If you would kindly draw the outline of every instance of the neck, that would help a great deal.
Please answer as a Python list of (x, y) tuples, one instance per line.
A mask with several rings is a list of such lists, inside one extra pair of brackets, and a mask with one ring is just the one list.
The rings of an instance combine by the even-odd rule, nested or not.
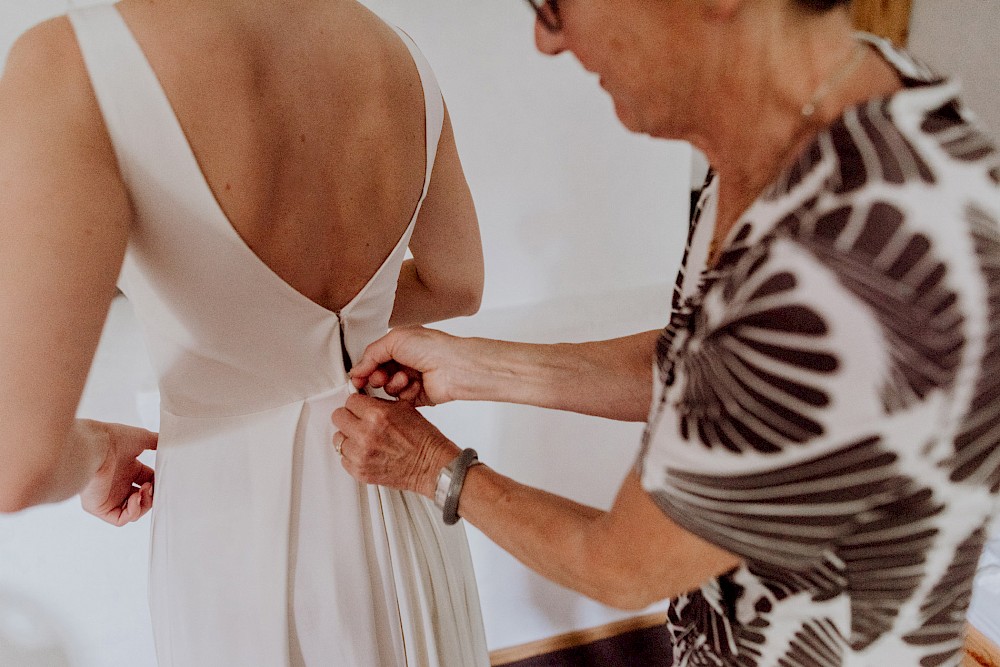
[(706, 127), (689, 139), (707, 155), (720, 177), (719, 206), (714, 245), (718, 246), (746, 210), (781, 172), (792, 163), (820, 131), (842, 115), (845, 110), (868, 99), (890, 94), (900, 88), (900, 81), (893, 68), (866, 46), (859, 51), (846, 12), (832, 12), (818, 17), (801, 18), (794, 25), (778, 22), (769, 28), (754, 27), (754, 32), (771, 31), (780, 35), (745, 34), (747, 43), (775, 45), (770, 50), (762, 49), (748, 59), (745, 53), (754, 53), (734, 45), (726, 50), (739, 55), (741, 63), (729, 63), (728, 71), (737, 72), (736, 76), (722, 77), (716, 89), (724, 103), (714, 105), (714, 112), (705, 113)]

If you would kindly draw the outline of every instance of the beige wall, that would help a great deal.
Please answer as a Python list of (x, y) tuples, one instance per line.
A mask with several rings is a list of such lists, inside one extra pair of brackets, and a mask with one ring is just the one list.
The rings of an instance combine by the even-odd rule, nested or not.
[(909, 47), (913, 53), (941, 72), (959, 76), (964, 83), (967, 103), (975, 111), (996, 137), (1000, 138), (1000, 49), (1000, 0), (915, 0), (913, 10)]

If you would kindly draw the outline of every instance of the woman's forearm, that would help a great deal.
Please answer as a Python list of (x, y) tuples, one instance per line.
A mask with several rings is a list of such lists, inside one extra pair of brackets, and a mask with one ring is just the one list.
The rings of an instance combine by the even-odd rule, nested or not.
[(604, 512), (540, 490), (520, 484), (484, 466), (476, 466), (469, 470), (459, 508), (464, 519), (474, 525), (501, 548), (508, 552), (529, 568), (549, 579), (607, 604), (629, 607), (619, 590), (628, 577), (619, 577), (602, 563), (593, 561), (590, 537)]
[[(645, 600), (639, 601), (635, 591), (638, 574), (630, 564), (630, 559), (621, 559), (615, 551), (603, 548), (610, 544), (626, 555), (630, 550), (628, 535), (611, 540), (601, 533), (609, 526), (608, 513), (515, 481), (484, 465), (470, 467), (461, 492), (458, 510), (462, 518), (476, 527), (500, 547), (531, 569), (556, 582), (607, 604), (624, 608), (649, 604)], [(410, 489), (429, 498), (434, 498), (437, 472), (454, 458), (460, 450), (452, 442), (445, 442), (413, 469), (418, 470), (411, 479)], [(388, 470), (389, 479), (373, 479), (372, 483), (387, 482), (391, 485), (398, 482), (393, 477), (399, 470)], [(406, 427), (407, 422), (384, 427), (389, 434)]]
[(461, 516), (529, 568), (547, 578), (605, 604), (622, 609), (642, 609), (656, 602), (694, 589), (705, 581), (738, 565), (739, 559), (685, 531), (665, 517), (642, 489), (637, 477), (629, 475), (611, 511), (604, 512), (513, 481), (484, 466), (475, 466), (469, 470), (459, 505)]
[(480, 339), (462, 339), (458, 344), (461, 348), (459, 366), (454, 369), (454, 398), (462, 400), (483, 400), (515, 403), (568, 411), (626, 421), (643, 421), (647, 418), (652, 388), (652, 360), (659, 331), (652, 331), (616, 339), (578, 344), (539, 345)]

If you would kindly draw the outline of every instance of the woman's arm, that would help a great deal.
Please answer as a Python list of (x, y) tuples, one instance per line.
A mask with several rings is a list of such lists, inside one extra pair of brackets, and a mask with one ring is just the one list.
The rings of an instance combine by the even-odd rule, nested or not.
[(624, 421), (643, 421), (647, 418), (652, 392), (652, 360), (659, 331), (651, 331), (615, 339), (575, 344), (525, 344), (470, 338), (461, 371), (454, 374), (457, 400), (486, 400), (530, 405), (597, 416)]
[(484, 275), (483, 259), (478, 222), (473, 200), (460, 162), (450, 118), (446, 109), (443, 129), (428, 191), (409, 244), (413, 258), (404, 262), (400, 275), (390, 325), (395, 326), (423, 324), (477, 312), (482, 298)]
[[(607, 604), (625, 609), (641, 609), (656, 601), (690, 591), (711, 578), (738, 566), (739, 558), (695, 536), (671, 521), (654, 503), (633, 472), (626, 479), (610, 512), (603, 512), (511, 480), (482, 465), (470, 469), (461, 494), (460, 515), (530, 568), (561, 584)], [(344, 468), (360, 481), (413, 491), (432, 499), (439, 471), (461, 452), (411, 406), (355, 394), (332, 419), (344, 438), (342, 448)]]
[(643, 421), (647, 417), (652, 388), (652, 362), (659, 331), (651, 331), (615, 339), (577, 344), (536, 345), (475, 338), (458, 338), (433, 329), (415, 328), (397, 329), (370, 345), (351, 373), (356, 387), (384, 387), (388, 393), (420, 405), (433, 405), (455, 400), (479, 400), (508, 402), (570, 411), (625, 421)]
[(75, 421), (75, 413), (112, 299), (125, 248), (133, 212), (69, 23), (64, 18), (38, 26), (17, 41), (0, 85), (0, 249), (0, 405), (0, 510), (15, 511), (38, 503), (60, 500), (78, 493), (106, 458), (106, 442)]
[(740, 564), (739, 558), (683, 529), (667, 517), (655, 504), (633, 472), (626, 478), (610, 511), (603, 512), (516, 482), (480, 464), (469, 471), (461, 497), (460, 509), (462, 517), (529, 568), (551, 580), (610, 606), (633, 610), (642, 609), (655, 602), (689, 592), (714, 577), (729, 571)]

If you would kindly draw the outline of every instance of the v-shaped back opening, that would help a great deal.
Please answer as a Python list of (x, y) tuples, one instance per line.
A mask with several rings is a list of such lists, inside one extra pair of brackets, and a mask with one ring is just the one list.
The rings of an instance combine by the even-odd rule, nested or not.
[[(133, 44), (137, 60), (134, 65), (145, 69), (154, 88), (150, 92), (164, 108), (172, 122), (178, 143), (182, 146), (188, 163), (185, 167), (192, 170), (211, 208), (212, 220), (237, 249), (272, 283), (308, 308), (319, 309), (325, 316), (336, 317), (352, 308), (388, 268), (398, 253), (403, 252), (410, 238), (428, 191), (435, 160), (437, 145), (433, 138), (436, 132), (432, 131), (432, 105), (430, 95), (437, 94), (421, 71), (414, 49), (400, 30), (393, 28), (409, 53), (416, 73), (420, 80), (424, 111), (424, 147), (425, 163), (423, 185), (407, 226), (388, 254), (358, 292), (339, 308), (331, 309), (306, 295), (281, 276), (254, 251), (233, 224), (210, 184), (179, 118), (155, 70), (138, 40), (116, 5), (102, 7), (113, 14), (122, 31), (122, 36)], [(96, 11), (97, 6), (86, 11)]]

